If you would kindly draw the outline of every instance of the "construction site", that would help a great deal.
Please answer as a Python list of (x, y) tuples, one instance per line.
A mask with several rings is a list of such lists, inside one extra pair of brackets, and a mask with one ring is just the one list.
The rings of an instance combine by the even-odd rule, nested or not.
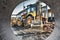
[[(43, 2), (37, 1), (36, 3), (27, 5), (26, 7), (28, 8), (25, 8), (25, 6), (23, 6), (23, 10), (18, 13), (19, 14), (13, 15), (15, 14), (11, 15), (11, 21), (10, 25), (11, 23), (11, 28), (16, 36), (26, 36), (24, 37), (28, 36), (26, 37), (31, 36), (36, 36), (36, 35), (40, 37), (41, 40), (43, 40), (47, 38), (52, 32), (54, 28), (55, 24), (54, 14), (52, 10), (50, 9), (48, 9), (48, 5), (42, 6), (41, 2), (42, 3)], [(15, 17), (12, 16), (17, 16)]]

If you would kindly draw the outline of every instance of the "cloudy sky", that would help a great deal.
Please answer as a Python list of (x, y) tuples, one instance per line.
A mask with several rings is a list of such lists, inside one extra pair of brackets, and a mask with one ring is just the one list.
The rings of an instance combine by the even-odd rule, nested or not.
[[(37, 0), (31, 0), (33, 1), (29, 0), (25, 0), (27, 1), (21, 3), (17, 5), (15, 9), (13, 10), (12, 14), (17, 14), (21, 11), (23, 10), (23, 5), (26, 6), (30, 4), (33, 4), (37, 2)], [(45, 3), (41, 3), (42, 6), (46, 6), (46, 4)], [(48, 9), (50, 9), (49, 6)]]

